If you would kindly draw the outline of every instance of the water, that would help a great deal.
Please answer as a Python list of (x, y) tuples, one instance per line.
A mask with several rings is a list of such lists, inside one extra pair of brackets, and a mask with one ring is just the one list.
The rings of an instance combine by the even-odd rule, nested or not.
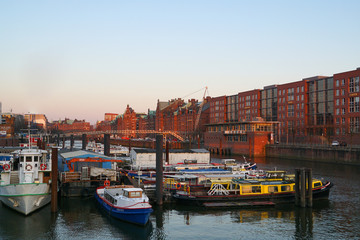
[(55, 214), (50, 214), (50, 205), (38, 211), (27, 217), (23, 216), (4, 206), (0, 206), (0, 239), (7, 239), (210, 239), (314, 239), (360, 239), (360, 167), (332, 164), (271, 159), (255, 159), (261, 169), (272, 169), (276, 166), (278, 170), (287, 170), (293, 172), (295, 168), (304, 167), (312, 168), (314, 177), (322, 177), (334, 182), (335, 186), (331, 190), (329, 200), (314, 203), (314, 207), (310, 209), (303, 209), (288, 205), (284, 205), (273, 208), (217, 210), (208, 210), (196, 207), (169, 205), (161, 207), (155, 207), (150, 219), (150, 223), (144, 227), (140, 227), (122, 222), (110, 217), (98, 207), (94, 198), (82, 199), (78, 198), (68, 199), (61, 199), (59, 212)]

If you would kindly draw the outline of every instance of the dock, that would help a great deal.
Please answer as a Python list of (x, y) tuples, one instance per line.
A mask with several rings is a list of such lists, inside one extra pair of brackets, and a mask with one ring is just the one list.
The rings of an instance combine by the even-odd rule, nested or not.
[(244, 208), (263, 207), (274, 207), (275, 205), (275, 203), (274, 202), (266, 201), (255, 201), (253, 202), (207, 202), (203, 203), (203, 207), (204, 206), (207, 208)]

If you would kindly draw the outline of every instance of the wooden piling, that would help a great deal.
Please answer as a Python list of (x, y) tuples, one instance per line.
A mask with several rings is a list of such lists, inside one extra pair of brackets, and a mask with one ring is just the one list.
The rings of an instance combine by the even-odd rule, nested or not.
[(108, 134), (104, 134), (104, 155), (106, 156), (110, 156), (110, 135)]
[(312, 171), (311, 169), (307, 169), (306, 173), (307, 177), (307, 184), (308, 188), (307, 195), (307, 205), (308, 207), (312, 207), (313, 205), (312, 187)]
[(58, 150), (55, 146), (55, 148), (52, 148), (51, 167), (51, 212), (57, 212), (58, 210), (57, 196), (58, 196), (57, 192), (58, 174)]
[(301, 182), (300, 189), (300, 204), (302, 208), (306, 207), (306, 182), (305, 173), (305, 169), (301, 169), (301, 173), (300, 182)]
[(156, 201), (157, 205), (162, 205), (163, 203), (163, 136), (159, 134), (160, 135), (156, 135)]
[(70, 137), (70, 150), (72, 151), (73, 150), (74, 142), (74, 136), (73, 133)]
[(82, 150), (86, 150), (87, 140), (87, 135), (86, 134), (82, 134)]
[(64, 150), (65, 146), (66, 136), (64, 135), (63, 134), (62, 143), (62, 147)]
[(295, 205), (298, 206), (300, 205), (300, 183), (299, 185), (300, 177), (300, 169), (295, 169)]
[(165, 160), (168, 165), (169, 163), (169, 143), (170, 142), (166, 141), (165, 146), (166, 155), (166, 159)]

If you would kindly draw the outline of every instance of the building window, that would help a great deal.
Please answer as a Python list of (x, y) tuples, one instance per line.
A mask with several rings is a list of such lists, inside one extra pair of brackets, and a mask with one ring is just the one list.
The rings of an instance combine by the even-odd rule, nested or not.
[(339, 89), (337, 89), (336, 92), (336, 96), (339, 96)]
[(294, 88), (289, 88), (288, 91), (288, 101), (293, 101), (294, 99)]
[(342, 115), (345, 115), (345, 108), (342, 108)]
[(340, 124), (340, 118), (336, 118), (336, 124)]
[(340, 111), (337, 107), (336, 111), (336, 115), (339, 115), (340, 113)]
[(359, 133), (359, 117), (351, 117), (350, 120), (350, 133)]
[(350, 93), (357, 92), (359, 92), (359, 77), (353, 77), (355, 78), (350, 78), (349, 89)]
[(359, 112), (359, 97), (351, 97), (349, 100), (350, 104), (349, 102), (349, 112)]
[(341, 92), (342, 96), (346, 95), (345, 94), (345, 89), (342, 89)]
[(304, 92), (304, 86), (301, 87), (301, 92)]
[(294, 105), (290, 104), (289, 106), (288, 104), (288, 117), (293, 117), (294, 115)]
[(339, 80), (336, 80), (336, 87), (339, 87)]
[(336, 99), (336, 106), (339, 106), (339, 99)]
[(339, 135), (340, 133), (340, 129), (338, 128), (336, 128), (336, 135)]
[(341, 85), (344, 86), (345, 84), (345, 79), (342, 79), (341, 81)]
[(342, 124), (345, 124), (346, 123), (346, 119), (344, 118), (342, 118)]

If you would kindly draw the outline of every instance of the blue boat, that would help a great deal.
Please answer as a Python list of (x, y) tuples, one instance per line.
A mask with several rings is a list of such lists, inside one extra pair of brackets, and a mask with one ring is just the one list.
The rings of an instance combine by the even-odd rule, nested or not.
[(99, 203), (110, 215), (116, 218), (121, 220), (139, 225), (146, 225), (149, 220), (149, 217), (152, 211), (152, 207), (149, 202), (149, 198), (145, 194), (141, 188), (134, 188), (133, 186), (121, 185), (117, 185), (113, 186), (102, 186), (96, 189), (95, 198)]

